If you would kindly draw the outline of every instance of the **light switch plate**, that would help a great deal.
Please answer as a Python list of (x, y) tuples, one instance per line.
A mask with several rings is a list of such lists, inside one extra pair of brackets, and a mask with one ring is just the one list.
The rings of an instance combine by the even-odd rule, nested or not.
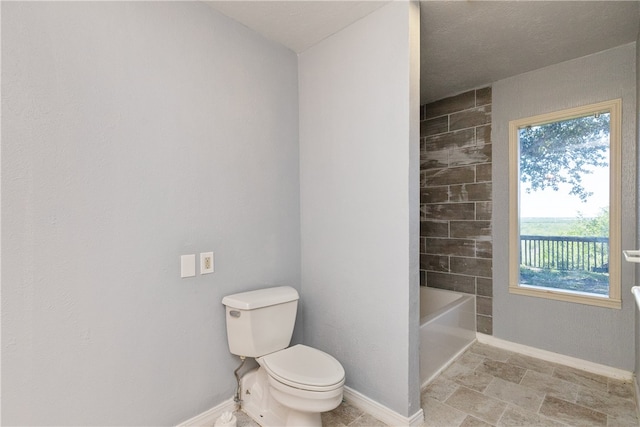
[(196, 275), (195, 263), (196, 259), (195, 254), (191, 254), (187, 255), (181, 255), (181, 278), (192, 277)]

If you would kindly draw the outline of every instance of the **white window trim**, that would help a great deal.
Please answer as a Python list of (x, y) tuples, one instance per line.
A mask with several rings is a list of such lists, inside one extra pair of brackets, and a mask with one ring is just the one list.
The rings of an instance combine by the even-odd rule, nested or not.
[[(621, 143), (622, 99), (607, 101), (511, 121), (509, 123), (509, 293), (612, 308), (621, 309)], [(522, 285), (519, 284), (520, 254), (519, 213), (519, 129), (525, 126), (541, 125), (555, 121), (571, 119), (602, 111), (610, 111), (610, 183), (609, 276), (609, 295), (601, 297), (589, 294)]]

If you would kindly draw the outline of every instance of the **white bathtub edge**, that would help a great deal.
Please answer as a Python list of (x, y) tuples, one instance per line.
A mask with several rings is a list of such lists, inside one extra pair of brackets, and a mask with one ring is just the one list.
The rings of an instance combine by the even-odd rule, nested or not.
[(565, 355), (512, 342), (481, 333), (476, 333), (478, 342), (506, 350), (526, 355), (554, 363), (565, 365), (588, 372), (622, 380), (633, 380), (633, 372), (628, 371)]
[(444, 365), (428, 378), (421, 384), (421, 390), (424, 390), (426, 386), (435, 379), (460, 357), (464, 353), (477, 341), (475, 339), (469, 343), (457, 353)]
[(429, 293), (433, 292), (436, 293), (443, 293), (451, 295), (453, 294), (457, 295), (456, 299), (440, 306), (437, 310), (427, 313), (429, 314), (424, 315), (421, 306), (420, 313), (420, 325), (430, 322), (435, 320), (455, 307), (464, 303), (468, 300), (471, 299), (475, 300), (476, 295), (436, 288), (426, 287), (421, 287), (420, 293), (421, 303), (422, 306), (423, 291)]
[(424, 413), (421, 407), (415, 414), (410, 417), (406, 417), (375, 401), (347, 386), (344, 386), (344, 400), (348, 403), (360, 409), (381, 421), (390, 426), (413, 427), (421, 426), (424, 421)]

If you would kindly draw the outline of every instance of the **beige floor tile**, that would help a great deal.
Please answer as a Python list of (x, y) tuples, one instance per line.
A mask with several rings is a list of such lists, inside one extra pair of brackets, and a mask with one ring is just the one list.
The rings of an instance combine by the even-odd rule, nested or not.
[(621, 415), (617, 416), (613, 416), (607, 415), (607, 427), (637, 427), (640, 425), (640, 421), (638, 419), (636, 415), (630, 416), (625, 416)]
[(525, 374), (526, 369), (503, 362), (492, 360), (486, 360), (476, 368), (475, 372), (486, 374), (503, 379), (503, 380), (512, 382), (516, 384), (520, 382)]
[(510, 358), (512, 356), (516, 353), (483, 344), (477, 342), (470, 347), (470, 352), (498, 361), (505, 362)]
[(583, 386), (599, 390), (607, 391), (607, 386), (608, 378), (600, 375), (595, 374), (569, 367), (563, 366), (559, 366), (554, 369), (553, 376), (557, 378)]
[(499, 399), (510, 403), (526, 410), (537, 412), (544, 398), (545, 393), (517, 384), (497, 378), (494, 378), (484, 392), (485, 395)]
[(557, 365), (553, 363), (532, 357), (520, 354), (513, 354), (507, 361), (507, 363), (521, 367), (527, 369), (533, 370), (540, 373), (548, 375), (552, 375), (554, 369)]
[(468, 415), (465, 419), (460, 426), (461, 427), (491, 427), (494, 425), (490, 424), (489, 424), (470, 415)]
[(550, 418), (573, 425), (580, 426), (607, 426), (607, 415), (589, 408), (559, 399), (551, 396), (546, 396), (542, 404), (539, 413)]
[(421, 400), (425, 415), (425, 426), (452, 427), (485, 427), (489, 425), (529, 427), (579, 427), (588, 426), (625, 427), (640, 427), (635, 406), (635, 392), (633, 383), (605, 377), (481, 344), (476, 343), (422, 392)]
[(610, 378), (608, 380), (608, 391), (613, 395), (624, 398), (631, 399), (635, 398), (634, 386), (631, 380), (627, 381)]
[(237, 422), (237, 427), (260, 427), (258, 423), (253, 420), (253, 419), (243, 412), (241, 411), (235, 411), (234, 414), (236, 416)]
[(427, 398), (422, 406), (425, 416), (425, 420), (424, 427), (458, 427), (468, 415), (464, 412), (453, 408), (434, 399)]
[(337, 426), (348, 425), (364, 414), (363, 411), (345, 402), (343, 403), (333, 410), (321, 414), (323, 425), (330, 426)]
[(437, 400), (443, 402), (460, 386), (455, 382), (441, 375), (433, 381), (422, 391), (421, 396), (421, 400), (427, 397), (429, 397)]
[(636, 406), (635, 401), (619, 397), (603, 391), (583, 387), (579, 390), (576, 403), (580, 405), (585, 406), (608, 415), (628, 418), (636, 416)]
[(444, 372), (440, 375), (444, 377), (450, 378), (459, 374), (466, 374), (471, 371), (472, 371), (472, 369), (457, 362), (453, 362), (446, 370), (442, 371)]
[(506, 407), (506, 403), (484, 395), (483, 394), (465, 387), (459, 387), (445, 403), (468, 414), (494, 425), (499, 419)]
[(533, 371), (528, 370), (521, 381), (520, 385), (545, 393), (550, 396), (556, 397), (567, 401), (574, 402), (576, 401), (579, 386), (573, 383), (569, 382)]
[(549, 419), (536, 413), (511, 406), (509, 406), (503, 414), (497, 425), (500, 427), (545, 427), (565, 427), (566, 424)]
[(468, 368), (457, 363), (455, 363), (444, 372), (443, 376), (456, 383), (467, 387), (476, 391), (482, 392), (486, 388), (493, 378), (491, 375), (475, 371)]
[(485, 359), (484, 356), (467, 351), (460, 357), (455, 362), (459, 364), (473, 370), (479, 366)]
[(387, 424), (386, 424), (370, 415), (365, 413), (347, 426), (352, 427), (387, 427)]
[(328, 419), (327, 421), (323, 415), (322, 420), (322, 426), (325, 427), (347, 427), (347, 425), (338, 420), (334, 419)]

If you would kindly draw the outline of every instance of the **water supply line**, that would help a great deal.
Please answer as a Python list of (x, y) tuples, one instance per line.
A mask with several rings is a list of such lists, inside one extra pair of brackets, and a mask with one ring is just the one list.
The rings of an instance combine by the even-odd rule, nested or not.
[(241, 378), (239, 374), (240, 369), (242, 368), (246, 360), (246, 356), (239, 356), (241, 360), (241, 364), (235, 369), (234, 374), (236, 378), (237, 382), (237, 385), (236, 394), (234, 398), (234, 402), (238, 405), (237, 410), (240, 410), (242, 407), (242, 401), (241, 382)]

